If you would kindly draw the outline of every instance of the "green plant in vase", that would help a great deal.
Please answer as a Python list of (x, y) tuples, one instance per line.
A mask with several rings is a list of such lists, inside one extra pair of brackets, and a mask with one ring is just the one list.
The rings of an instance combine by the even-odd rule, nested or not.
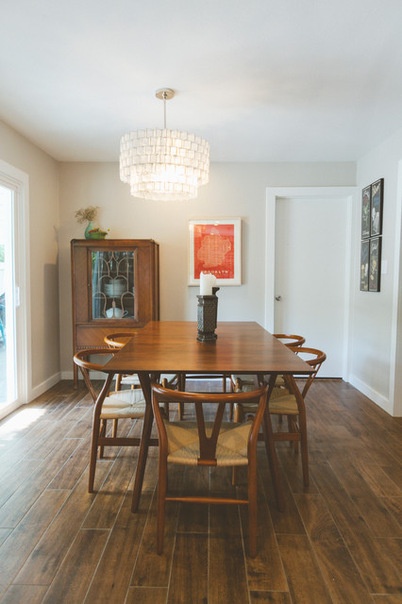
[(109, 232), (103, 230), (95, 224), (97, 214), (99, 207), (97, 206), (88, 206), (90, 207), (80, 209), (75, 212), (75, 217), (80, 224), (87, 222), (87, 225), (85, 231), (85, 239), (104, 239)]

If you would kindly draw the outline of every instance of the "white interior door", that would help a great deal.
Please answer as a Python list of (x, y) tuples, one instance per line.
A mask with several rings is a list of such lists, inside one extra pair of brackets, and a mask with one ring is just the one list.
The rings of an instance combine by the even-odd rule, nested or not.
[(350, 272), (350, 244), (351, 192), (340, 188), (310, 189), (277, 190), (268, 200), (267, 218), (273, 240), (271, 244), (271, 255), (267, 257), (267, 262), (273, 264), (267, 273), (272, 282), (267, 287), (267, 298), (272, 295), (271, 310), (271, 324), (267, 326), (275, 332), (302, 334), (306, 339), (306, 345), (323, 350), (327, 355), (327, 360), (320, 371), (320, 377), (346, 377), (347, 356), (348, 312)]

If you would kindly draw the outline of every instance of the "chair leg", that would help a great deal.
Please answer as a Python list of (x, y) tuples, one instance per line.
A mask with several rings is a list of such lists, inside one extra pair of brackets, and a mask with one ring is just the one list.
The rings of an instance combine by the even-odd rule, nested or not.
[[(93, 493), (98, 447), (98, 441), (102, 427), (100, 416), (102, 404), (109, 390), (114, 377), (113, 373), (109, 373), (104, 383), (101, 391), (96, 400), (93, 416), (92, 425), (92, 433), (89, 470), (89, 480), (88, 491)], [(85, 372), (83, 372), (84, 377), (85, 379)], [(87, 383), (91, 384), (90, 381)]]
[[(298, 425), (293, 416), (287, 416), (288, 427), (288, 431), (291, 433), (299, 433), (299, 430)], [(292, 440), (294, 441), (289, 441), (290, 446), (293, 446), (295, 454), (297, 454), (299, 449), (299, 441), (297, 440)]]
[(101, 423), (99, 419), (97, 420), (94, 419), (94, 424), (92, 433), (92, 437), (90, 457), (89, 477), (88, 492), (91, 493), (94, 491), (94, 482), (96, 466), (97, 457), (98, 449), (98, 436), (100, 432), (101, 428)]
[(301, 452), (302, 461), (303, 479), (304, 488), (309, 486), (308, 448), (307, 435), (307, 424), (306, 411), (303, 398), (293, 376), (288, 376), (288, 381), (290, 390), (295, 396), (298, 402), (298, 429), (296, 425), (296, 431), (299, 432)]
[(249, 463), (248, 470), (248, 513), (249, 535), (249, 554), (252, 559), (257, 555), (257, 537), (258, 529), (257, 506), (257, 476), (256, 463)]
[[(186, 378), (185, 374), (179, 374), (178, 377), (178, 383), (177, 387), (179, 391), (185, 391), (186, 387)], [(184, 405), (181, 401), (178, 405), (178, 410), (179, 420), (182, 421), (184, 417)]]
[(285, 506), (283, 494), (280, 479), (278, 459), (276, 455), (276, 451), (274, 445), (271, 420), (268, 408), (267, 407), (263, 421), (263, 430), (265, 447), (272, 476), (278, 508), (282, 512)]
[[(107, 424), (107, 420), (101, 420), (100, 425), (100, 429), (99, 434), (102, 438), (103, 437), (106, 435)], [(101, 460), (104, 456), (104, 447), (102, 444), (99, 448), (99, 457)]]
[(307, 431), (306, 418), (299, 414), (300, 432), (300, 440), (301, 456), (303, 476), (303, 483), (305, 487), (309, 487), (309, 469), (308, 452)]
[(137, 466), (134, 484), (131, 510), (133, 512), (137, 512), (141, 495), (143, 481), (148, 452), (149, 444), (152, 429), (153, 415), (151, 404), (147, 404), (143, 421), (143, 426), (140, 445), (139, 449)]
[(237, 403), (232, 406), (234, 407), (233, 414), (233, 421), (236, 423), (243, 423), (244, 421), (244, 413), (241, 404)]
[(122, 374), (117, 374), (116, 377), (115, 390), (116, 392), (121, 390), (121, 388)]
[(225, 392), (227, 391), (227, 388), (226, 375), (223, 375), (222, 380), (222, 391)]
[(232, 485), (234, 488), (237, 484), (238, 478), (238, 468), (237, 466), (233, 466), (232, 469)]
[(163, 552), (165, 521), (165, 506), (167, 490), (167, 464), (166, 460), (159, 460), (159, 475), (158, 479), (157, 502), (157, 552), (160, 556)]

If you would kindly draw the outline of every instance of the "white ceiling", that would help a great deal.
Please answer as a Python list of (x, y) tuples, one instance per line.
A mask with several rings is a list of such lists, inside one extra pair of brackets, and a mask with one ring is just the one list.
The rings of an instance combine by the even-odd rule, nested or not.
[(0, 118), (60, 161), (118, 161), (120, 137), (128, 131), (146, 127), (163, 127), (163, 103), (154, 97), (156, 89), (168, 86), (176, 90), (176, 97), (167, 104), (167, 127), (199, 133), (211, 143), (211, 161), (353, 161), (402, 126), (402, 0), (187, 0), (7, 0), (0, 10)]

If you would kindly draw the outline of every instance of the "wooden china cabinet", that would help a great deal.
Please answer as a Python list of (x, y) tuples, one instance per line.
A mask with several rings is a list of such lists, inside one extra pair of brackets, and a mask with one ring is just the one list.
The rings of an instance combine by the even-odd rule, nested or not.
[[(159, 320), (159, 245), (152, 240), (111, 239), (107, 240), (83, 239), (85, 240), (71, 240), (72, 289), (73, 329), (73, 347), (74, 353), (80, 349), (92, 347), (105, 348), (104, 337), (112, 332), (121, 331), (129, 331), (134, 328), (141, 328), (151, 320)], [(74, 363), (74, 383), (78, 381), (78, 368)]]

